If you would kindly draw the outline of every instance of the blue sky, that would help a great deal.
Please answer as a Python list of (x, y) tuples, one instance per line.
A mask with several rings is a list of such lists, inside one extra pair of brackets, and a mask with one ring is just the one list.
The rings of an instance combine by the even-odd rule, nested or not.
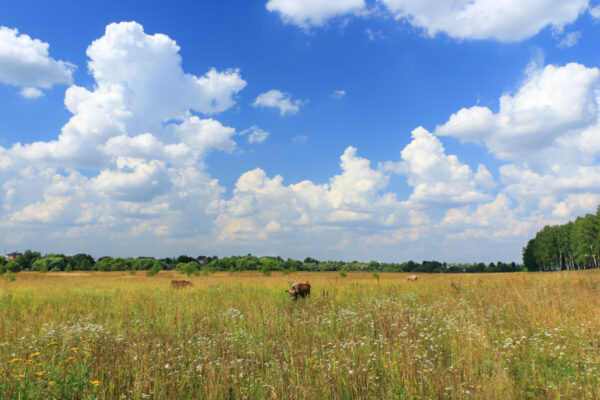
[(194, 254), (270, 254), (284, 257), (394, 261), (432, 259), (451, 261), (519, 261), (522, 246), (538, 229), (593, 211), (600, 202), (600, 126), (598, 121), (600, 97), (600, 3), (590, 0), (513, 2), (468, 1), (358, 0), (267, 0), (259, 2), (169, 2), (107, 2), (100, 4), (30, 2), (0, 4), (0, 236), (5, 248), (120, 256)]

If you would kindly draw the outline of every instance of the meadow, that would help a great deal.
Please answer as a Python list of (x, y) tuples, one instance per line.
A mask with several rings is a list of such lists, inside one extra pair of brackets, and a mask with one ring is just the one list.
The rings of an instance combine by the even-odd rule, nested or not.
[[(190, 277), (194, 287), (172, 291), (169, 280), (185, 278), (179, 272), (163, 272), (151, 277), (123, 272), (18, 273), (14, 282), (0, 277), (0, 399), (557, 399), (600, 398), (599, 381), (600, 355), (600, 271), (493, 274), (421, 274), (417, 282), (408, 282), (405, 274), (335, 273), (272, 273), (269, 277), (256, 272), (217, 273)], [(285, 292), (291, 281), (311, 281), (312, 297), (293, 302)]]

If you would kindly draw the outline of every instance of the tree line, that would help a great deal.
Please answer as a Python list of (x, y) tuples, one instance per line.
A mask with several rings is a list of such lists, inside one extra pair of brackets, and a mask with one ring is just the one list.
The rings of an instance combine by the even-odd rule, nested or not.
[(523, 249), (523, 264), (527, 270), (533, 271), (542, 270), (577, 270), (595, 268), (599, 268), (600, 264), (600, 205), (595, 214), (587, 214), (563, 225), (546, 226), (531, 239)]
[(191, 257), (184, 254), (174, 258), (157, 259), (152, 257), (125, 258), (101, 257), (96, 260), (90, 255), (82, 253), (71, 256), (60, 254), (47, 254), (43, 256), (37, 251), (28, 250), (11, 261), (0, 255), (0, 274), (7, 272), (34, 271), (44, 272), (95, 271), (128, 271), (133, 272), (144, 269), (150, 276), (162, 270), (176, 270), (187, 274), (205, 272), (227, 271), (231, 272), (256, 270), (268, 274), (272, 271), (281, 271), (285, 273), (300, 271), (336, 271), (345, 272), (354, 271), (387, 272), (455, 273), (514, 272), (523, 270), (523, 266), (515, 263), (450, 263), (435, 261), (389, 263), (374, 261), (365, 262), (353, 261), (322, 261), (308, 256), (305, 260), (284, 259), (278, 256), (266, 256), (260, 257), (249, 254), (245, 256), (217, 257)]

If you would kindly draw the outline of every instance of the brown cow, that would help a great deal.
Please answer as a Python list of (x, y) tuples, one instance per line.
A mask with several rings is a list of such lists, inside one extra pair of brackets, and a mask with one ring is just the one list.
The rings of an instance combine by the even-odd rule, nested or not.
[(416, 281), (418, 280), (418, 276), (416, 275), (409, 275), (407, 278), (408, 281)]
[(192, 282), (185, 280), (172, 280), (171, 283), (171, 287), (174, 289), (180, 289), (184, 288), (188, 286), (193, 286), (192, 283)]
[(295, 301), (298, 297), (303, 298), (310, 296), (310, 286), (309, 282), (306, 282), (302, 283), (293, 283), (290, 290), (286, 290), (286, 292), (290, 294), (290, 298)]

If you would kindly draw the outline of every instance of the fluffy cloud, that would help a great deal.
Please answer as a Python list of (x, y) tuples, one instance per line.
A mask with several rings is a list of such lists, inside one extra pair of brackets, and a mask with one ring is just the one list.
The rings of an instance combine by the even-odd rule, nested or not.
[(237, 240), (258, 242), (274, 235), (278, 237), (296, 237), (299, 231), (305, 234), (332, 237), (339, 235), (342, 226), (352, 229), (365, 228), (372, 230), (378, 227), (401, 226), (406, 220), (404, 213), (406, 207), (398, 201), (392, 193), (382, 193), (388, 183), (389, 178), (382, 172), (371, 168), (369, 160), (359, 157), (355, 148), (349, 146), (340, 158), (341, 173), (332, 177), (327, 184), (316, 184), (310, 181), (304, 181), (286, 186), (279, 175), (269, 179), (261, 168), (244, 173), (237, 181), (232, 199), (222, 203), (222, 211), (217, 220), (217, 234), (221, 241), (233, 241)]
[(248, 129), (244, 131), (243, 131), (239, 133), (242, 134), (248, 133), (248, 142), (251, 143), (261, 143), (265, 141), (268, 137), (270, 133), (264, 130), (263, 130), (256, 126), (253, 126)]
[(475, 176), (469, 166), (460, 162), (455, 155), (446, 155), (445, 150), (440, 140), (420, 126), (412, 132), (412, 141), (401, 152), (402, 162), (388, 162), (383, 165), (384, 170), (391, 171), (408, 176), (408, 184), (414, 188), (409, 200), (412, 204), (419, 205), (435, 203), (447, 205), (452, 204), (463, 204), (480, 202), (488, 198), (479, 186), (488, 187), (493, 186), (493, 179), (485, 166), (480, 165)]
[[(200, 118), (191, 112), (213, 115), (234, 106), (236, 94), (247, 85), (236, 69), (221, 72), (211, 69), (201, 77), (182, 72), (178, 45), (163, 34), (147, 35), (140, 24), (130, 22), (108, 25), (104, 36), (93, 42), (87, 50), (90, 71), (96, 82), (92, 90), (74, 85), (65, 92), (65, 105), (73, 115), (54, 141), (15, 144), (9, 149), (0, 148), (0, 201), (2, 208), (0, 223), (4, 232), (21, 232), (23, 241), (30, 235), (43, 236), (46, 230), (45, 243), (64, 243), (65, 238), (77, 238), (84, 249), (99, 238), (117, 252), (129, 240), (139, 240), (139, 245), (150, 250), (155, 246), (184, 246), (185, 240), (180, 244), (171, 242), (184, 235), (190, 238), (209, 230), (214, 210), (224, 189), (204, 171), (204, 159), (209, 152), (215, 150), (230, 152), (237, 147), (232, 138), (237, 132), (212, 118)], [(28, 230), (36, 224), (45, 224), (38, 232)], [(54, 223), (68, 228), (53, 231)]]
[(518, 202), (518, 208), (523, 214), (540, 212), (546, 220), (559, 222), (574, 217), (583, 211), (590, 212), (600, 190), (600, 167), (597, 162), (600, 151), (600, 69), (588, 68), (580, 64), (572, 63), (562, 66), (549, 65), (544, 67), (530, 68), (523, 84), (515, 94), (504, 94), (500, 99), (499, 111), (495, 113), (487, 107), (464, 108), (452, 115), (446, 123), (436, 128), (436, 135), (450, 135), (463, 140), (482, 144), (498, 158), (509, 162), (499, 167), (499, 177), (502, 184), (502, 193)]
[(303, 28), (322, 25), (329, 19), (351, 13), (356, 13), (365, 9), (365, 0), (337, 0), (333, 1), (311, 0), (269, 0), (266, 5), (267, 10), (279, 13), (285, 22), (294, 24)]
[(531, 71), (526, 80), (515, 95), (505, 94), (500, 99), (500, 108), (498, 113), (493, 113), (489, 108), (477, 106), (470, 108), (464, 108), (452, 115), (446, 124), (436, 127), (435, 134), (453, 136), (465, 141), (482, 143), (499, 158), (508, 160), (529, 159), (532, 153), (554, 146), (558, 140), (566, 135), (595, 124), (598, 116), (598, 90), (600, 86), (600, 70), (596, 68), (588, 68), (578, 63), (571, 63), (561, 67), (551, 65)]
[[(416, 27), (423, 29), (430, 37), (442, 32), (454, 38), (471, 40), (492, 39), (502, 41), (519, 41), (530, 38), (545, 28), (550, 27), (557, 32), (561, 32), (566, 25), (573, 22), (587, 10), (594, 18), (598, 18), (600, 7), (588, 8), (589, 0), (534, 0), (526, 2), (515, 0), (500, 2), (489, 0), (377, 0), (398, 20), (405, 21)], [(269, 0), (266, 6), (268, 10), (278, 12), (285, 22), (294, 24), (305, 29), (325, 24), (328, 19), (355, 14), (365, 15), (370, 13), (364, 0), (341, 0), (335, 1), (303, 0)], [(578, 36), (574, 33), (563, 38), (564, 45), (574, 45)], [(374, 32), (367, 28), (367, 35), (371, 41), (384, 36), (379, 31)], [(375, 14), (382, 15), (379, 9)]]
[(441, 31), (454, 38), (467, 39), (494, 39), (502, 41), (517, 41), (529, 38), (547, 26), (560, 31), (567, 24), (572, 22), (583, 12), (587, 9), (589, 0), (534, 0), (525, 2), (516, 0), (500, 2), (492, 0), (462, 0), (454, 1), (446, 0), (442, 1), (430, 0), (379, 0), (384, 3), (397, 19), (405, 19), (413, 25), (422, 28), (432, 37)]
[(303, 106), (303, 101), (299, 100), (292, 100), (289, 93), (285, 93), (274, 89), (258, 95), (253, 104), (254, 107), (268, 107), (279, 108), (281, 117), (287, 114), (294, 114), (298, 112), (302, 104)]
[(42, 95), (40, 88), (46, 89), (56, 84), (70, 84), (75, 66), (67, 62), (55, 60), (48, 55), (49, 44), (24, 34), (19, 34), (18, 30), (0, 26), (0, 82), (16, 86), (22, 87), (21, 96), (28, 98), (36, 98)]
[(339, 99), (345, 96), (346, 95), (346, 91), (344, 90), (337, 90), (333, 92), (332, 97)]

